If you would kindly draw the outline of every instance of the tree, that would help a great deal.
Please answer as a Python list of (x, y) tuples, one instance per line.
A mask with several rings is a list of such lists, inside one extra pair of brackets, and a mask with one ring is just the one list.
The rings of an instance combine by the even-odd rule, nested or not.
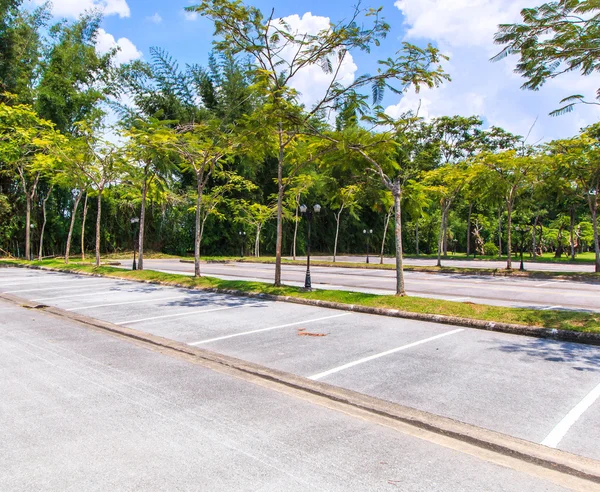
[(257, 203), (250, 203), (246, 201), (236, 202), (234, 206), (234, 212), (236, 216), (236, 221), (249, 224), (251, 227), (255, 228), (255, 239), (254, 254), (256, 258), (260, 257), (260, 238), (262, 230), (266, 222), (273, 218), (276, 212), (274, 207)]
[(172, 150), (180, 157), (183, 169), (192, 172), (196, 179), (196, 189), (197, 193), (195, 227), (194, 255), (195, 261), (195, 276), (200, 276), (200, 256), (202, 221), (203, 197), (204, 191), (214, 171), (219, 168), (226, 157), (231, 157), (239, 144), (237, 138), (232, 129), (223, 129), (217, 119), (210, 119), (203, 122), (181, 127), (175, 133), (174, 137), (169, 145)]
[(483, 154), (481, 160), (484, 166), (486, 166), (489, 172), (489, 178), (494, 183), (494, 187), (497, 192), (503, 199), (507, 214), (507, 269), (512, 269), (512, 219), (515, 202), (520, 195), (533, 178), (534, 172), (536, 168), (541, 162), (541, 158), (536, 156), (526, 155), (518, 155), (515, 150), (502, 152), (497, 154)]
[(551, 151), (566, 175), (572, 180), (576, 188), (587, 203), (592, 217), (592, 223), (594, 234), (595, 262), (595, 271), (600, 273), (600, 245), (598, 227), (598, 213), (600, 186), (600, 124), (595, 124), (583, 130), (578, 137), (568, 140), (553, 141), (550, 145)]
[(287, 185), (288, 206), (294, 209), (294, 230), (292, 252), (293, 259), (296, 260), (297, 246), (297, 240), (298, 226), (300, 221), (299, 214), (299, 209), (301, 205), (301, 198), (303, 194), (307, 193), (310, 188), (315, 184), (316, 177), (311, 174), (301, 174), (292, 178), (292, 183), (288, 184)]
[(450, 208), (463, 189), (474, 176), (474, 170), (464, 163), (462, 164), (447, 164), (429, 171), (425, 175), (424, 181), (429, 184), (430, 191), (439, 196), (441, 212), (441, 220), (438, 244), (437, 266), (441, 268), (441, 256), (447, 254), (444, 245), (447, 228), (448, 216)]
[(153, 118), (148, 121), (138, 119), (133, 126), (124, 131), (123, 135), (129, 140), (125, 152), (126, 158), (129, 164), (128, 173), (132, 183), (141, 190), (141, 196), (138, 247), (138, 261), (137, 268), (143, 271), (146, 206), (148, 191), (151, 185), (162, 185), (170, 178), (173, 168), (167, 152), (169, 145), (173, 144), (175, 140), (173, 132), (167, 126), (168, 122), (162, 122)]
[[(526, 8), (521, 11), (522, 23), (500, 25), (495, 37), (495, 43), (506, 46), (491, 60), (497, 61), (516, 53), (520, 58), (515, 71), (527, 79), (522, 88), (536, 91), (548, 80), (569, 72), (578, 71), (585, 77), (600, 71), (600, 38), (598, 34), (600, 27), (600, 5), (597, 0), (558, 0), (545, 3), (535, 8)], [(578, 94), (567, 97), (560, 102), (565, 105), (549, 114), (558, 115), (571, 112), (576, 104), (588, 104), (599, 105), (600, 102), (586, 100), (585, 95)], [(600, 89), (596, 95), (596, 99), (600, 99)]]
[[(400, 93), (411, 85), (425, 84), (431, 87), (437, 85), (438, 81), (447, 77), (439, 65), (444, 56), (431, 45), (423, 49), (404, 42), (402, 49), (394, 56), (378, 62), (379, 67), (375, 75), (362, 74), (344, 86), (341, 79), (341, 69), (352, 50), (370, 51), (372, 46), (378, 46), (390, 28), (380, 16), (380, 9), (363, 10), (357, 6), (349, 19), (332, 25), (316, 34), (295, 32), (284, 19), (275, 17), (274, 11), (266, 18), (259, 9), (231, 0), (207, 0), (199, 5), (187, 7), (188, 11), (199, 13), (215, 23), (216, 50), (225, 53), (244, 53), (251, 57), (253, 64), (253, 77), (264, 101), (262, 121), (276, 143), (278, 196), (277, 205), (277, 231), (275, 277), (274, 285), (281, 286), (281, 264), (283, 229), (283, 203), (285, 188), (284, 173), (290, 164), (294, 175), (305, 162), (289, 159), (295, 142), (302, 133), (321, 134), (324, 129), (318, 117), (343, 106), (347, 99), (360, 100), (357, 91), (370, 86), (375, 103), (380, 103), (386, 88)], [(330, 83), (311, 108), (307, 110), (298, 106), (294, 80), (300, 72), (315, 66), (330, 76)], [(361, 28), (361, 21), (373, 21), (368, 28)]]
[(102, 18), (99, 12), (92, 12), (81, 16), (77, 21), (71, 24), (61, 23), (57, 24), (50, 29), (50, 36), (55, 40), (41, 66), (41, 75), (36, 91), (36, 108), (41, 116), (53, 122), (61, 132), (75, 134), (77, 130), (77, 122), (97, 118), (100, 113), (98, 105), (114, 92), (112, 85), (113, 79), (112, 61), (117, 49), (112, 49), (103, 55), (99, 55), (96, 44)]
[(52, 123), (39, 117), (31, 106), (20, 104), (10, 106), (0, 101), (0, 153), (3, 163), (13, 169), (18, 176), (22, 190), (26, 200), (25, 243), (25, 256), (27, 260), (32, 260), (31, 247), (31, 212), (32, 206), (42, 174), (51, 168), (56, 158), (55, 149), (64, 143), (64, 137), (56, 131)]
[(336, 189), (330, 201), (331, 209), (337, 209), (337, 212), (334, 212), (334, 216), (336, 221), (336, 227), (333, 254), (333, 263), (336, 259), (338, 241), (340, 222), (341, 216), (345, 209), (353, 216), (357, 219), (356, 212), (360, 207), (359, 203), (361, 192), (360, 186), (356, 184), (351, 184), (341, 188), (336, 187)]

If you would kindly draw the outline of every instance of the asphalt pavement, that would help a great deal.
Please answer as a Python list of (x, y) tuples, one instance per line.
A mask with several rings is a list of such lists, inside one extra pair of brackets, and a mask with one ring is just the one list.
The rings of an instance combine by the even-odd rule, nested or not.
[[(555, 272), (590, 273), (594, 272), (594, 265), (590, 264), (560, 262), (552, 263), (548, 262), (528, 261), (525, 258), (524, 265), (525, 269), (529, 271)], [(501, 270), (506, 268), (506, 261), (468, 259), (460, 260), (450, 254), (447, 258), (442, 258), (442, 265), (449, 267), (466, 268), (497, 269)], [(405, 265), (422, 266), (437, 266), (437, 259), (427, 258), (404, 258)], [(340, 262), (361, 263), (366, 263), (366, 255), (362, 256), (354, 255), (337, 255), (336, 260)], [(316, 256), (313, 258), (325, 261), (333, 261), (333, 256)], [(384, 264), (395, 264), (395, 258), (384, 257)], [(369, 258), (371, 263), (378, 264), (380, 260), (379, 256), (371, 256)], [(513, 259), (513, 268), (519, 268), (520, 262), (518, 259)], [(305, 257), (296, 257), (300, 260), (305, 260)]]
[[(362, 314), (110, 279), (7, 268), (0, 270), (0, 291), (26, 299), (135, 329), (366, 394), (591, 458), (600, 459), (600, 352), (598, 347), (475, 330), (445, 325)], [(9, 343), (28, 344), (30, 327), (12, 306), (0, 306), (2, 337), (14, 333)], [(50, 341), (38, 344), (50, 349), (72, 335), (44, 322), (36, 329)], [(75, 341), (94, 354), (94, 345), (78, 333)], [(146, 362), (136, 363), (134, 357), (130, 364), (143, 372)], [(252, 414), (236, 409), (231, 414), (248, 416)], [(37, 371), (44, 377), (44, 366), (41, 361)], [(4, 363), (3, 370), (12, 370), (13, 364)], [(294, 414), (302, 420), (308, 414), (301, 412)], [(38, 313), (27, 313), (30, 318), (37, 318)], [(10, 380), (18, 380), (19, 370)], [(60, 409), (44, 405), (60, 414)]]
[[(540, 309), (556, 309), (600, 312), (600, 283), (573, 281), (449, 274), (405, 272), (406, 289), (409, 295), (463, 302)], [(345, 290), (382, 294), (395, 294), (395, 272), (390, 270), (341, 268), (335, 267), (313, 267), (311, 269), (312, 284), (314, 288)], [(274, 265), (268, 264), (231, 262), (232, 263), (202, 263), (202, 274), (219, 278), (264, 281), (272, 282), (274, 277)], [(193, 274), (193, 264), (180, 262), (176, 259), (144, 259), (145, 268), (166, 272), (185, 274)], [(282, 279), (285, 284), (298, 286), (304, 286), (305, 267), (296, 265), (283, 264), (282, 269)], [(120, 261), (121, 265), (126, 268), (131, 268), (131, 261)]]

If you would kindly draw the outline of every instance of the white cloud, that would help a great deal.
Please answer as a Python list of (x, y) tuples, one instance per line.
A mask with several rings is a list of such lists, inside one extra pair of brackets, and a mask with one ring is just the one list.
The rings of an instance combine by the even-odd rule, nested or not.
[(103, 29), (99, 29), (96, 44), (96, 48), (99, 53), (105, 53), (115, 47), (120, 48), (115, 56), (115, 61), (119, 65), (142, 57), (142, 52), (138, 50), (136, 46), (127, 38), (122, 37), (116, 40), (112, 34), (108, 33)]
[[(309, 108), (321, 100), (332, 80), (333, 75), (325, 73), (320, 66), (313, 65), (302, 68), (290, 81), (290, 85), (300, 93), (300, 101)], [(301, 17), (295, 14), (281, 19), (288, 24), (291, 32), (297, 34), (316, 34), (321, 31), (329, 29), (331, 23), (329, 17), (315, 16), (308, 12)], [(336, 80), (344, 86), (353, 82), (357, 68), (350, 53), (347, 53), (343, 60)], [(286, 61), (291, 61), (296, 51), (294, 46), (290, 46), (282, 51), (281, 56)], [(333, 68), (336, 69), (336, 61), (332, 60)]]
[[(75, 18), (87, 10), (98, 9), (102, 11), (105, 15), (117, 15), (122, 18), (130, 17), (130, 9), (126, 0), (52, 0), (52, 11), (54, 15), (61, 17)], [(40, 5), (46, 3), (46, 0), (33, 0), (33, 4)]]
[(525, 80), (513, 72), (518, 58), (511, 57), (496, 63), (489, 62), (489, 58), (501, 49), (492, 42), (499, 23), (514, 22), (520, 19), (519, 10), (525, 5), (521, 0), (398, 0), (395, 4), (404, 14), (408, 40), (422, 40), (434, 42), (442, 51), (451, 53), (451, 61), (445, 66), (453, 80), (434, 90), (424, 90), (418, 95), (410, 91), (396, 104), (385, 109), (388, 114), (396, 116), (409, 109), (415, 110), (420, 105), (420, 114), (427, 118), (445, 115), (479, 115), (487, 124), (500, 126), (514, 133), (526, 135), (537, 116), (538, 120), (528, 142), (571, 136), (582, 127), (600, 119), (600, 108), (578, 106), (573, 113), (559, 117), (551, 117), (547, 114), (558, 107), (561, 99), (574, 93), (580, 93), (593, 99), (596, 88), (600, 87), (600, 76), (583, 77), (577, 73), (570, 73), (549, 82), (536, 92), (520, 89)]
[(193, 21), (197, 20), (198, 16), (198, 14), (199, 13), (195, 12), (184, 11), (183, 13), (185, 20), (189, 21)]
[(428, 38), (452, 46), (490, 46), (498, 24), (511, 22), (519, 19), (519, 13), (523, 6), (523, 0), (397, 0), (394, 5), (403, 12), (406, 24), (410, 26), (406, 36), (414, 38)]
[(154, 15), (146, 17), (146, 20), (155, 24), (160, 24), (162, 21), (163, 20), (161, 16), (157, 13), (154, 14)]

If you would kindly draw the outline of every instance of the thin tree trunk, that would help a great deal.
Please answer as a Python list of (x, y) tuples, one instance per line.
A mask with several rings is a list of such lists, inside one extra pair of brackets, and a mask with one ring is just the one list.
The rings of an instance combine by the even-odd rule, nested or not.
[(283, 177), (284, 150), (283, 139), (283, 132), (282, 123), (279, 123), (279, 144), (278, 167), (278, 178), (277, 219), (276, 244), (276, 256), (275, 271), (274, 286), (281, 286), (281, 260), (282, 250), (283, 228), (283, 196), (284, 192)]
[(339, 233), (340, 220), (342, 212), (344, 208), (344, 204), (342, 204), (338, 213), (334, 213), (334, 215), (336, 222), (336, 231), (334, 243), (333, 258), (333, 262), (337, 261), (336, 260), (337, 248)]
[(88, 206), (88, 193), (86, 192), (84, 203), (82, 222), (81, 233), (81, 253), (82, 261), (86, 260), (85, 259), (85, 226), (87, 214)]
[(204, 175), (202, 170), (201, 172), (197, 173), (197, 199), (195, 220), (194, 263), (194, 274), (197, 278), (201, 276), (200, 264), (201, 232), (201, 212), (203, 193), (203, 185)]
[(443, 228), (443, 254), (445, 259), (447, 256), (447, 235), (448, 237), (447, 228), (447, 224), (445, 220), (444, 219)]
[(507, 222), (507, 269), (512, 269), (512, 204), (509, 200), (507, 203), (507, 215), (508, 213)]
[(532, 227), (532, 258), (535, 260), (537, 256), (537, 230), (538, 217), (536, 216), (535, 220)]
[(100, 243), (101, 221), (101, 206), (103, 189), (99, 187), (98, 191), (97, 206), (96, 234), (95, 243), (95, 261), (96, 267), (100, 267)]
[(416, 227), (415, 231), (416, 239), (415, 243), (416, 249), (416, 255), (419, 256), (419, 220), (417, 220), (416, 223)]
[(77, 196), (75, 200), (71, 216), (71, 219), (67, 239), (65, 255), (65, 264), (68, 264), (69, 262), (70, 249), (76, 216), (76, 213), (83, 193), (84, 192), (80, 191)]
[(447, 209), (445, 205), (442, 205), (442, 213), (440, 229), (438, 245), (437, 266), (440, 267), (442, 266), (441, 260), (441, 256), (444, 246), (444, 242), (445, 228)]
[(293, 260), (296, 260), (297, 242), (297, 235), (299, 223), (299, 207), (298, 203), (299, 201), (297, 198), (297, 203), (295, 213), (295, 224), (294, 228), (293, 245), (293, 252), (292, 250), (293, 256)]
[(467, 226), (467, 233), (466, 252), (468, 258), (470, 256), (471, 248), (471, 226), (472, 204), (469, 204), (469, 208)]
[(592, 217), (592, 221), (594, 237), (595, 257), (595, 272), (600, 274), (600, 244), (598, 226), (598, 200), (597, 195), (593, 195), (589, 194), (588, 201)]
[(44, 233), (47, 220), (46, 211), (46, 204), (49, 198), (53, 188), (51, 185), (46, 196), (42, 201), (43, 222), (40, 233), (40, 240), (39, 249), (38, 260), (41, 261), (43, 257), (43, 245)]
[(257, 225), (256, 235), (255, 240), (255, 257), (258, 258), (260, 257), (260, 240), (261, 226)]
[(575, 250), (574, 230), (575, 226), (575, 210), (573, 205), (571, 205), (570, 227), (570, 238), (571, 254), (571, 258), (574, 262), (576, 253)]
[(25, 259), (28, 261), (32, 260), (31, 253), (31, 218), (32, 196), (28, 191), (26, 194), (26, 229), (25, 234), (26, 232), (25, 239)]
[(393, 208), (386, 213), (384, 224), (384, 230), (381, 248), (380, 257), (380, 264), (384, 264), (384, 254), (385, 246), (389, 224), (393, 212)]
[(142, 196), (140, 213), (140, 217), (138, 239), (138, 259), (137, 270), (144, 270), (143, 262), (144, 248), (145, 225), (146, 205), (146, 201), (148, 185), (148, 180), (145, 176), (142, 192)]
[(404, 296), (406, 295), (403, 271), (402, 229), (401, 218), (401, 194), (400, 183), (396, 181), (393, 186), (394, 205), (395, 211), (395, 229), (396, 263), (396, 296)]
[(502, 254), (502, 221), (501, 223), (502, 215), (502, 207), (499, 208), (498, 217), (498, 257), (501, 258)]

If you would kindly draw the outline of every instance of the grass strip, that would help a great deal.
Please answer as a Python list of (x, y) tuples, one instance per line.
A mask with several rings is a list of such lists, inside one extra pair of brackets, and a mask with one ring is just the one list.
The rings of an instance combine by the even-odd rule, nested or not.
[(8, 266), (13, 265), (48, 267), (59, 270), (91, 273), (113, 278), (159, 282), (163, 284), (196, 289), (212, 289), (235, 290), (246, 293), (287, 296), (379, 308), (385, 308), (417, 313), (441, 315), (496, 322), (591, 333), (600, 333), (600, 313), (593, 313), (577, 311), (539, 310), (457, 302), (409, 296), (403, 297), (334, 290), (318, 290), (307, 292), (300, 288), (288, 286), (277, 287), (266, 283), (237, 280), (224, 280), (211, 277), (196, 278), (185, 275), (165, 273), (151, 270), (134, 271), (108, 266), (96, 267), (91, 263), (73, 262), (68, 265), (59, 260), (51, 260), (27, 262), (20, 260), (0, 260), (0, 264)]

